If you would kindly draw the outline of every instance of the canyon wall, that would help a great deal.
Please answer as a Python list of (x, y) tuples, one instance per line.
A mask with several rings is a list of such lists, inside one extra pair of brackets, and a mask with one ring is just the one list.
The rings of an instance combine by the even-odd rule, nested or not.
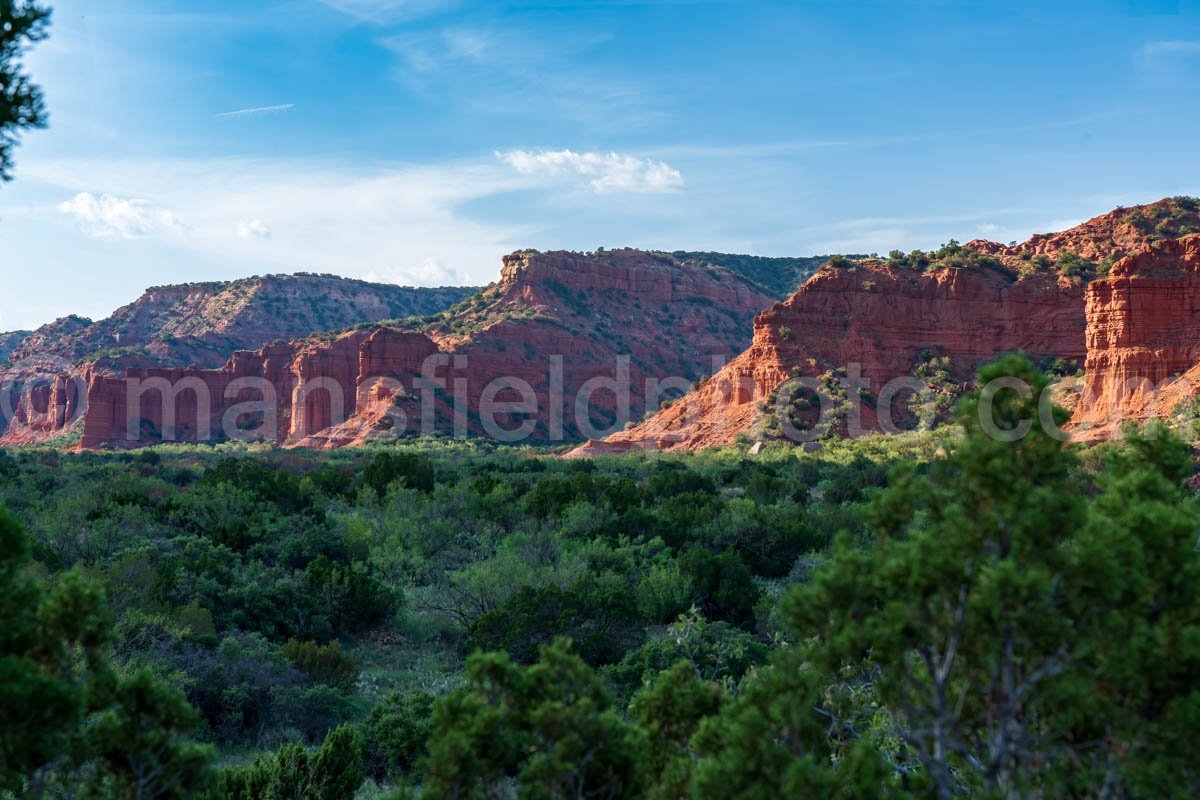
[(1123, 422), (1172, 417), (1178, 405), (1200, 391), (1200, 235), (1148, 245), (1115, 264), (1108, 278), (1090, 283), (1085, 307), (1088, 321), (1086, 379), (1082, 396), (1071, 421), (1072, 434), (1083, 441), (1114, 437)]
[[(632, 429), (584, 446), (575, 455), (643, 449), (696, 449), (733, 443), (741, 435), (755, 433), (775, 392), (793, 377), (817, 377), (838, 369), (859, 376), (868, 397), (876, 397), (891, 380), (910, 376), (930, 357), (946, 358), (951, 378), (967, 383), (979, 365), (1004, 352), (1021, 350), (1037, 357), (1084, 360), (1085, 352), (1084, 286), (1043, 274), (1019, 278), (1001, 269), (942, 269), (929, 273), (868, 259), (848, 268), (824, 267), (788, 301), (775, 305), (756, 319), (753, 346), (680, 401)], [(868, 430), (887, 430), (899, 425), (895, 420), (877, 420), (872, 403), (863, 403), (861, 424)]]
[(358, 410), (363, 365), (412, 384), (425, 358), (438, 351), (436, 345), (426, 336), (383, 328), (351, 332), (330, 341), (309, 341), (265, 347), (255, 352), (238, 352), (222, 369), (131, 369), (123, 376), (92, 375), (88, 384), (87, 407), (82, 420), (82, 449), (139, 447), (166, 441), (211, 442), (235, 439), (282, 444), (302, 439), (337, 423)]

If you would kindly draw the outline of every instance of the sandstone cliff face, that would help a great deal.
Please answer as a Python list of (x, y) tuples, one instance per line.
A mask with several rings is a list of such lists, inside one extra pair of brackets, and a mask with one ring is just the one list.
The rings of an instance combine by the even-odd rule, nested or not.
[[(869, 396), (876, 396), (891, 380), (913, 375), (922, 360), (932, 355), (947, 358), (952, 377), (966, 382), (979, 364), (1004, 352), (1022, 350), (1036, 356), (1081, 359), (1085, 356), (1083, 286), (1041, 275), (1017, 279), (1004, 271), (992, 269), (944, 269), (928, 273), (867, 260), (850, 269), (823, 268), (788, 301), (774, 306), (756, 319), (754, 345), (678, 403), (631, 430), (585, 446), (576, 455), (644, 448), (693, 450), (733, 443), (740, 435), (750, 433), (764, 420), (764, 404), (792, 377), (821, 375), (840, 368), (859, 375)], [(882, 429), (871, 402), (862, 405), (862, 423), (868, 431)], [(894, 418), (884, 423), (900, 427)]]
[[(853, 270), (823, 268), (787, 302), (775, 306), (756, 319), (754, 344), (691, 394), (633, 429), (580, 447), (573, 456), (638, 449), (692, 449), (731, 444), (744, 434), (760, 434), (775, 394), (795, 377), (828, 375), (832, 371), (858, 364), (862, 378), (875, 393), (893, 379), (913, 374), (920, 359), (931, 353), (947, 359), (952, 378), (967, 383), (978, 366), (1004, 352), (1022, 350), (1039, 357), (1087, 361), (1088, 387), (1095, 399), (1080, 401), (1075, 419), (1094, 427), (1118, 396), (1123, 410), (1140, 414), (1141, 394), (1120, 392), (1105, 383), (1143, 375), (1173, 375), (1198, 363), (1181, 343), (1153, 366), (1143, 355), (1117, 365), (1108, 363), (1123, 358), (1102, 340), (1108, 281), (1096, 282), (1085, 313), (1082, 281), (1060, 278), (1052, 264), (1068, 253), (1091, 262), (1100, 270), (1126, 255), (1143, 251), (1150, 243), (1200, 232), (1200, 203), (1191, 198), (1170, 198), (1149, 205), (1118, 209), (1063, 232), (1037, 235), (1023, 244), (1010, 246), (976, 239), (964, 247), (993, 258), (994, 267), (940, 269), (925, 273), (877, 261), (863, 261)], [(867, 431), (895, 429), (897, 420), (879, 420), (869, 395), (861, 407), (861, 427)], [(1134, 268), (1122, 262), (1111, 268), (1116, 287), (1125, 285), (1119, 276)], [(1182, 331), (1188, 311), (1181, 310), (1165, 326)]]
[(166, 441), (190, 442), (235, 439), (283, 444), (308, 437), (358, 412), (360, 372), (364, 363), (412, 384), (426, 356), (436, 352), (436, 345), (423, 335), (385, 329), (353, 331), (330, 341), (309, 340), (265, 347), (253, 352), (238, 352), (222, 369), (131, 369), (121, 378), (94, 373), (88, 382), (87, 408), (83, 418), (82, 449), (139, 447)]
[(1177, 405), (1200, 392), (1200, 235), (1181, 239), (1148, 245), (1114, 265), (1109, 278), (1094, 282), (1088, 287), (1086, 309), (1088, 323), (1085, 389), (1071, 421), (1073, 435), (1087, 441), (1115, 436), (1123, 422), (1171, 417)]

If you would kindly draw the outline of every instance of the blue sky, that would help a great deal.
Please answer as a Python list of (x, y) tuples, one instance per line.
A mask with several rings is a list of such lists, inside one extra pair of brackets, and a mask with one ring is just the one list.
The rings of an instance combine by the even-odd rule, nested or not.
[(0, 330), (35, 326), (70, 312), (102, 318), (150, 285), (309, 270), (409, 284), (487, 283), (498, 274), (500, 254), (522, 247), (588, 249), (626, 245), (790, 255), (935, 246), (950, 238), (1022, 239), (1034, 232), (1061, 228), (1116, 206), (1200, 191), (1200, 0), (1097, 0), (1085, 3), (840, 1), (814, 2), (456, 2), (452, 0), (57, 0), (52, 35), (26, 61), (46, 92), (52, 128), (30, 133), (17, 153), (16, 182), (0, 188)]

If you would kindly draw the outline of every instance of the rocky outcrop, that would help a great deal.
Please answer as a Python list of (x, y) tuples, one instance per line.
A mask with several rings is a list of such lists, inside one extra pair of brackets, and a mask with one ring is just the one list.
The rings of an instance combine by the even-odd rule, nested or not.
[(1089, 284), (1086, 305), (1088, 327), (1085, 389), (1071, 421), (1072, 432), (1078, 439), (1093, 440), (1115, 436), (1123, 422), (1172, 417), (1180, 403), (1200, 392), (1200, 235), (1148, 245), (1114, 265), (1109, 278)]
[[(1119, 379), (1121, 375), (1172, 374), (1197, 362), (1183, 351), (1155, 366), (1108, 368), (1098, 347), (1099, 330), (1085, 334), (1094, 318), (1099, 320), (1108, 281), (1094, 282), (1085, 316), (1084, 281), (1110, 267), (1116, 280), (1131, 267), (1118, 259), (1144, 250), (1151, 243), (1200, 232), (1200, 203), (1192, 198), (1169, 198), (1149, 205), (1117, 209), (1064, 232), (1036, 235), (1023, 244), (1006, 245), (977, 239), (960, 248), (946, 247), (942, 266), (931, 253), (884, 262), (878, 260), (840, 261), (844, 268), (824, 267), (788, 301), (775, 306), (756, 319), (754, 345), (686, 397), (632, 429), (583, 446), (571, 455), (582, 456), (636, 449), (694, 449), (734, 443), (740, 436), (761, 436), (797, 407), (786, 403), (803, 379), (835, 382), (862, 399), (853, 421), (861, 433), (903, 428), (893, 414), (880, 415), (880, 394), (890, 382), (917, 374), (931, 354), (948, 370), (951, 395), (956, 381), (964, 389), (978, 366), (1002, 353), (1019, 349), (1038, 357), (1087, 361), (1088, 387), (1097, 398), (1124, 396), (1125, 409), (1136, 412), (1139, 394), (1122, 395), (1093, 382)], [(1092, 425), (1105, 400), (1080, 401), (1075, 418)], [(1058, 267), (1069, 253), (1086, 263), (1073, 265), (1075, 277), (1061, 275)], [(817, 385), (811, 396), (835, 394)]]
[(1140, 250), (1149, 243), (1200, 233), (1200, 203), (1195, 198), (1178, 197), (1164, 199), (1150, 204), (1116, 209), (1062, 232), (1037, 234), (1022, 244), (1005, 245), (984, 240), (977, 240), (967, 243), (966, 247), (998, 258), (1009, 267), (1018, 267), (1039, 255), (1055, 261), (1066, 252), (1094, 262), (1113, 262)]
[(0, 364), (5, 363), (13, 351), (18, 347), (31, 335), (32, 331), (16, 331), (10, 332), (0, 333)]
[(966, 382), (980, 363), (1004, 352), (1021, 350), (1037, 356), (1083, 360), (1085, 353), (1082, 285), (1042, 275), (1019, 278), (1001, 269), (941, 269), (929, 273), (868, 259), (848, 268), (824, 267), (788, 301), (774, 306), (756, 319), (754, 342), (747, 350), (686, 397), (632, 429), (582, 447), (575, 456), (636, 449), (691, 450), (734, 443), (740, 435), (756, 433), (771, 412), (777, 391), (793, 378), (852, 377), (863, 398), (858, 423), (865, 432), (900, 429), (903, 421), (891, 415), (883, 420), (878, 413), (881, 395), (886, 399), (889, 383), (912, 376), (931, 358), (945, 358), (951, 379)]
[(6, 445), (33, 444), (45, 442), (63, 434), (76, 424), (85, 406), (87, 379), (86, 373), (77, 373), (54, 367), (28, 365), (21, 369), (8, 372), (0, 386), (0, 423), (1, 443)]

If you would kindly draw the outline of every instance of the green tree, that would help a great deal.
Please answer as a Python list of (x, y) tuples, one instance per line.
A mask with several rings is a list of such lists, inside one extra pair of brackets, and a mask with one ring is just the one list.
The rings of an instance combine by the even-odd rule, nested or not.
[(613, 573), (588, 573), (565, 589), (554, 584), (538, 587), (524, 586), (499, 608), (481, 615), (472, 626), (470, 646), (484, 650), (506, 650), (518, 663), (529, 664), (536, 660), (542, 646), (552, 643), (557, 636), (568, 635), (576, 642), (579, 655), (590, 665), (597, 666), (613, 663), (644, 640), (644, 622), (637, 605), (637, 598), (621, 577)]
[(47, 119), (42, 92), (22, 70), (19, 60), (29, 46), (46, 38), (51, 14), (49, 9), (29, 0), (0, 0), (0, 179), (7, 182), (12, 179), (13, 151), (19, 142), (20, 132), (26, 129), (47, 127)]
[[(1074, 470), (1075, 456), (1042, 425), (1034, 425), (1048, 380), (1022, 357), (1012, 355), (981, 371), (981, 389), (961, 404), (960, 419), (965, 435), (949, 457), (934, 462), (927, 478), (901, 474), (877, 505), (875, 526), (884, 537), (872, 551), (862, 551), (841, 537), (832, 563), (792, 599), (793, 627), (820, 636), (831, 673), (870, 654), (869, 678), (892, 713), (902, 741), (917, 755), (938, 797), (950, 797), (964, 788), (1019, 795), (1032, 790), (1059, 749), (1047, 742), (1043, 711), (1050, 702), (1065, 702), (1075, 688), (1068, 672), (1073, 625), (1063, 589), (1070, 537), (1084, 522), (1083, 494)], [(1054, 422), (1065, 423), (1065, 412), (1053, 410)], [(1023, 394), (1013, 379), (1032, 390)]]
[(432, 728), (432, 717), (435, 700), (434, 696), (424, 692), (392, 693), (373, 708), (365, 724), (371, 753), (379, 763), (372, 768), (379, 778), (391, 770), (396, 770), (406, 775), (411, 774), (418, 769), (427, 751), (427, 744)]
[(307, 792), (303, 800), (342, 800), (353, 797), (364, 782), (363, 763), (363, 741), (360, 733), (349, 726), (343, 726), (331, 732), (311, 759)]
[(112, 676), (105, 655), (112, 623), (99, 590), (72, 572), (63, 576), (49, 593), (42, 587), (29, 569), (29, 542), (20, 524), (0, 505), (0, 733), (0, 791), (23, 792), (30, 797), (39, 797), (55, 773), (69, 768), (86, 712), (101, 700)]
[(725, 697), (719, 684), (702, 680), (691, 662), (682, 661), (658, 674), (653, 683), (634, 698), (630, 708), (630, 715), (645, 734), (649, 745), (644, 756), (644, 765), (652, 781), (646, 795), (649, 800), (674, 800), (687, 796), (692, 770), (697, 754), (690, 742), (702, 721), (718, 712)]
[(1086, 791), (1088, 784), (1113, 786), (1131, 797), (1160, 798), (1200, 796), (1200, 743), (1194, 733), (1200, 726), (1200, 692), (1194, 678), (1200, 671), (1200, 561), (1196, 547), (1200, 510), (1186, 483), (1194, 471), (1192, 447), (1156, 423), (1143, 431), (1127, 429), (1123, 448), (1111, 451), (1097, 482), (1100, 493), (1090, 507), (1087, 528), (1072, 548), (1074, 619), (1089, 622), (1079, 631), (1087, 638), (1074, 667), (1090, 677), (1094, 687), (1078, 710), (1089, 712), (1072, 732), (1079, 742), (1104, 741), (1106, 746), (1084, 750), (1091, 771), (1074, 770), (1086, 782), (1075, 790)]
[(892, 767), (883, 756), (882, 738), (870, 729), (871, 709), (857, 710), (851, 693), (838, 690), (834, 679), (811, 660), (805, 650), (779, 651), (770, 666), (747, 684), (738, 698), (726, 703), (718, 715), (703, 718), (690, 744), (700, 758), (692, 767), (687, 797), (697, 800), (751, 800), (788, 797), (822, 798), (853, 798), (863, 800), (905, 795), (903, 767)]
[(684, 553), (678, 560), (681, 574), (691, 583), (701, 611), (707, 619), (727, 621), (735, 625), (752, 630), (756, 623), (754, 609), (761, 593), (753, 579), (753, 575), (737, 553), (731, 550), (718, 554), (700, 547), (695, 547)]
[(539, 661), (528, 667), (517, 666), (505, 654), (477, 654), (468, 660), (466, 685), (438, 702), (434, 715), (427, 780), (422, 796), (428, 800), (483, 798), (510, 796), (513, 785), (518, 797), (533, 800), (567, 797), (618, 798), (637, 797), (642, 787), (638, 761), (642, 743), (637, 731), (613, 710), (602, 683), (582, 659), (571, 653), (569, 640), (562, 639), (542, 649)]
[(433, 490), (435, 483), (435, 472), (431, 461), (428, 456), (411, 453), (379, 453), (363, 471), (363, 483), (374, 490), (380, 499), (384, 497), (389, 486), (398, 481), (402, 481), (407, 488), (427, 493)]
[(269, 758), (258, 757), (251, 766), (226, 769), (220, 777), (214, 800), (345, 800), (354, 796), (364, 782), (362, 759), (363, 745), (361, 734), (349, 726), (342, 726), (328, 734), (320, 748), (310, 755), (300, 743), (287, 744)]
[(188, 738), (196, 726), (197, 716), (181, 691), (167, 685), (147, 671), (140, 671), (117, 685), (113, 704), (89, 722), (87, 732), (90, 766), (87, 784), (91, 796), (108, 800), (172, 800), (196, 797), (210, 787), (213, 776), (210, 770), (211, 749)]
[[(804, 658), (839, 678), (828, 692), (832, 697), (865, 690), (887, 711), (886, 730), (900, 745), (893, 772), (910, 756), (934, 795), (1188, 797), (1200, 790), (1197, 745), (1190, 733), (1200, 719), (1200, 697), (1191, 678), (1200, 667), (1200, 605), (1194, 588), (1200, 579), (1196, 540), (1200, 514), (1183, 486), (1192, 469), (1190, 449), (1163, 431), (1131, 432), (1097, 481), (1098, 496), (1090, 503), (1074, 451), (1038, 421), (1048, 380), (1021, 357), (1008, 357), (980, 373), (981, 388), (960, 409), (965, 436), (923, 476), (900, 473), (874, 508), (878, 545), (864, 552), (843, 537), (830, 564), (787, 601), (793, 630), (818, 643)], [(818, 704), (830, 718), (844, 725), (848, 713)], [(1013, 376), (1031, 390), (993, 383)], [(1067, 414), (1054, 408), (1053, 421), (1061, 423)]]

